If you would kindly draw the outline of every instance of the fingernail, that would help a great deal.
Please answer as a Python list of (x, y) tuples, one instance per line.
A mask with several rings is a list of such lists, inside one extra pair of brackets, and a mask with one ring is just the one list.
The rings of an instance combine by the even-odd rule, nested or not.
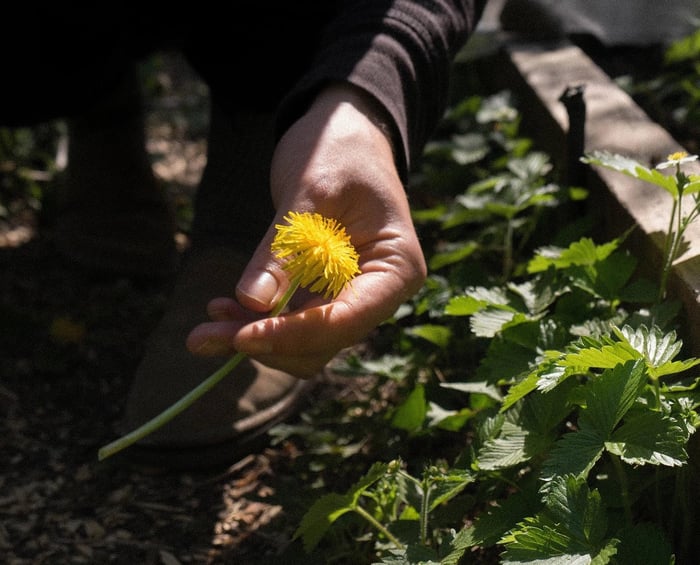
[(239, 291), (251, 299), (256, 301), (265, 306), (269, 306), (273, 301), (279, 289), (279, 285), (275, 277), (267, 271), (262, 271), (248, 283), (245, 288), (239, 287)]

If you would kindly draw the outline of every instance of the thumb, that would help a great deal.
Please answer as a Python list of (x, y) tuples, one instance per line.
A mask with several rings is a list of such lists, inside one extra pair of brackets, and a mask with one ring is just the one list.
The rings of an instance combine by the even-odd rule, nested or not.
[(276, 233), (275, 222), (273, 222), (248, 263), (236, 287), (236, 297), (242, 306), (256, 312), (269, 312), (283, 295), (289, 285), (288, 279), (280, 263), (273, 255), (271, 249), (271, 244)]

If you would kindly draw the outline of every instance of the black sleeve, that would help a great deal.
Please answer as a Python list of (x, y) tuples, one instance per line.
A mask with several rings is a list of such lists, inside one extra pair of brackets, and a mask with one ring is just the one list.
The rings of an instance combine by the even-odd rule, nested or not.
[(466, 42), (480, 17), (485, 0), (353, 0), (339, 3), (340, 8), (325, 30), (312, 65), (282, 102), (279, 109), (278, 134), (282, 134), (306, 109), (317, 92), (328, 82), (343, 81), (350, 82), (370, 94), (383, 106), (390, 121), (388, 125), (395, 148), (398, 169), (405, 181), (412, 163), (419, 155), (444, 112), (447, 102), (450, 70), (454, 56)]

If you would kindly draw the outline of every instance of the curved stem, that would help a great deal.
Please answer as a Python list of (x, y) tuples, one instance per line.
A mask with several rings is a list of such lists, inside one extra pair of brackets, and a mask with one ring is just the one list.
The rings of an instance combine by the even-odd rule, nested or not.
[(363, 508), (358, 505), (353, 506), (353, 510), (360, 515), (382, 533), (396, 546), (396, 548), (401, 550), (405, 549), (404, 545), (382, 524), (377, 520)]
[[(115, 454), (155, 431), (171, 420), (190, 406), (203, 395), (210, 390), (227, 375), (246, 357), (246, 353), (238, 352), (212, 374), (184, 396), (153, 418), (132, 431), (99, 449), (98, 454), (98, 460), (101, 461)], [(295, 280), (289, 287), (279, 302), (271, 312), (269, 317), (275, 317), (284, 309), (299, 286), (299, 281)]]

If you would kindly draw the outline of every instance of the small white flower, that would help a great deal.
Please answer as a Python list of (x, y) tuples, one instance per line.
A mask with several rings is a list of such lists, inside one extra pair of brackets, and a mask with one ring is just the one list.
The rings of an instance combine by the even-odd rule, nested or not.
[(698, 155), (690, 155), (684, 151), (679, 151), (671, 154), (667, 156), (667, 160), (658, 164), (655, 168), (659, 170), (662, 170), (673, 166), (678, 167), (686, 163), (692, 162), (698, 159)]

